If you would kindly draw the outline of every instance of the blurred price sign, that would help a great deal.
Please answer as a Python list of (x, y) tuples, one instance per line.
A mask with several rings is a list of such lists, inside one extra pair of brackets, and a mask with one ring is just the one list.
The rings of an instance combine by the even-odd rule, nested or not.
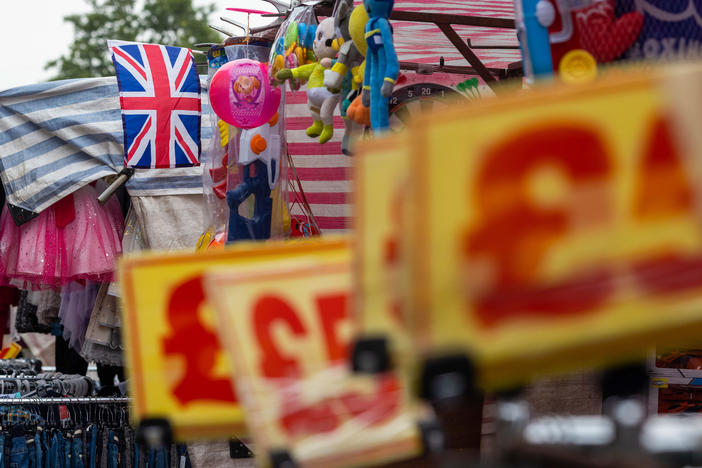
[(364, 336), (385, 336), (396, 351), (397, 356), (405, 356), (410, 346), (407, 340), (403, 307), (408, 288), (406, 271), (403, 267), (405, 254), (402, 250), (403, 243), (411, 233), (402, 228), (406, 220), (403, 212), (409, 193), (409, 143), (407, 138), (396, 137), (382, 140), (374, 140), (362, 145), (354, 162), (354, 211), (356, 215), (354, 251), (355, 266), (353, 275), (355, 320), (358, 325), (360, 334)]
[(205, 273), (212, 268), (276, 259), (280, 260), (310, 253), (342, 248), (347, 244), (344, 239), (288, 242), (250, 243), (212, 252), (167, 254), (150, 254), (124, 258), (120, 264), (120, 284), (122, 293), (127, 359), (131, 387), (130, 391), (134, 401), (132, 408), (134, 424), (146, 418), (164, 418), (169, 421), (179, 439), (199, 437), (226, 437), (245, 432), (243, 414), (233, 390), (230, 379), (231, 365), (219, 342), (216, 330), (214, 313), (206, 297), (203, 281)]
[[(695, 208), (699, 193), (699, 162), (681, 150), (667, 115), (668, 96), (657, 77), (620, 77), (590, 87), (536, 92), (477, 107), (473, 104), (422, 119), (409, 133), (415, 189), (411, 229), (416, 235), (412, 248), (413, 308), (410, 314), (413, 339), (425, 351), (461, 346), (477, 361), (483, 383), (489, 386), (511, 384), (542, 372), (641, 356), (646, 346), (661, 342), (698, 338), (702, 327), (702, 226)], [(699, 76), (689, 75), (691, 82), (699, 82)]]
[(242, 400), (260, 461), (281, 467), (286, 459), (310, 467), (359, 466), (416, 454), (420, 448), (418, 425), (409, 404), (408, 393), (396, 374), (354, 375), (348, 365), (348, 350), (353, 328), (350, 311), (351, 278), (350, 250), (345, 249), (319, 256), (298, 257), (290, 261), (269, 261), (253, 266), (230, 268), (208, 275), (208, 291), (218, 312), (220, 336), (234, 364), (235, 372), (232, 376)]

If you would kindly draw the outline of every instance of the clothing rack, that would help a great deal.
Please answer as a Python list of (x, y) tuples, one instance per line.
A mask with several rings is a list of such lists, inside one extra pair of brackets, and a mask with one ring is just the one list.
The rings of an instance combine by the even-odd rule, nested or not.
[[(56, 371), (56, 367), (54, 366), (42, 366), (42, 368), (41, 372), (54, 372)], [(90, 364), (87, 369), (87, 373), (89, 373), (93, 372), (93, 373), (97, 372), (97, 366), (93, 364)]]
[(51, 404), (129, 404), (132, 400), (128, 397), (62, 397), (52, 398), (54, 397), (44, 398), (42, 397), (36, 398), (27, 397), (29, 398), (16, 398), (0, 399), (0, 406), (11, 405), (24, 405)]
[(41, 361), (34, 359), (24, 360), (26, 359), (0, 359), (0, 369), (28, 370), (35, 371), (41, 371), (42, 367)]

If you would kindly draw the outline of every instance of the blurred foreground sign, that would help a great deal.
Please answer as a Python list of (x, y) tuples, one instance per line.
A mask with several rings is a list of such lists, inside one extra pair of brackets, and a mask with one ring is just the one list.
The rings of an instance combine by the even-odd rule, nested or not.
[(413, 455), (420, 449), (418, 425), (410, 404), (407, 389), (396, 374), (354, 375), (348, 364), (348, 351), (353, 329), (350, 312), (351, 274), (349, 248), (317, 254), (313, 252), (290, 260), (278, 259), (227, 268), (207, 276), (208, 292), (218, 313), (220, 337), (234, 364), (235, 372), (232, 376), (244, 407), (258, 456), (276, 466), (283, 466), (286, 458), (302, 466), (361, 466)]
[(354, 292), (354, 320), (363, 336), (385, 335), (400, 358), (411, 352), (411, 343), (408, 343), (404, 307), (409, 294), (407, 269), (402, 267), (406, 262), (406, 254), (401, 249), (412, 233), (402, 229), (406, 216), (402, 214), (409, 194), (409, 177), (410, 167), (408, 139), (401, 136), (379, 140), (370, 140), (362, 145), (362, 149), (354, 162), (354, 204), (355, 220), (353, 288)]
[[(673, 105), (661, 78), (621, 78), (587, 87), (532, 92), (480, 106), (466, 106), (421, 119), (409, 134), (413, 181), (412, 218), (404, 230), (413, 232), (410, 264), (413, 281), (410, 321), (412, 340), (425, 352), (461, 346), (477, 361), (482, 381), (487, 386), (511, 384), (543, 372), (643, 355), (646, 345), (700, 337), (702, 330), (702, 220), (696, 209), (700, 200), (699, 161), (682, 149), (668, 111)], [(700, 83), (700, 75), (686, 71), (690, 83)]]
[(314, 251), (337, 250), (346, 246), (345, 240), (310, 240), (297, 242), (278, 242), (243, 244), (213, 252), (166, 254), (150, 254), (124, 258), (120, 265), (120, 285), (122, 289), (125, 335), (131, 395), (134, 399), (132, 423), (137, 424), (144, 418), (161, 417), (169, 421), (179, 439), (199, 437), (227, 437), (244, 432), (245, 428), (242, 410), (238, 403), (231, 385), (231, 365), (219, 342), (216, 330), (214, 314), (205, 294), (204, 276), (209, 269), (278, 259), (282, 260)]

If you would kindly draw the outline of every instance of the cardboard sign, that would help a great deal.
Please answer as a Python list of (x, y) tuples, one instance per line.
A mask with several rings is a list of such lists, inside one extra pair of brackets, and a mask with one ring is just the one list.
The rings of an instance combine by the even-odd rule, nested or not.
[(402, 267), (407, 263), (402, 248), (405, 237), (411, 234), (402, 229), (406, 221), (403, 212), (409, 193), (409, 141), (405, 138), (397, 137), (365, 143), (359, 148), (354, 167), (354, 211), (356, 215), (354, 230), (354, 317), (362, 336), (386, 336), (399, 357), (406, 356), (410, 349), (403, 310), (403, 304), (407, 297), (407, 269)]
[(120, 264), (120, 283), (122, 290), (124, 327), (131, 394), (134, 400), (132, 422), (137, 425), (143, 418), (160, 417), (168, 419), (178, 439), (188, 439), (196, 437), (229, 437), (246, 431), (242, 411), (235, 396), (230, 379), (232, 371), (230, 361), (222, 349), (217, 336), (214, 314), (205, 294), (203, 279), (206, 272), (213, 268), (305, 255), (311, 251), (337, 250), (347, 245), (344, 239), (329, 240), (311, 240), (292, 242), (246, 243), (221, 250), (198, 253), (150, 254), (124, 258)]
[(426, 351), (462, 346), (479, 364), (482, 381), (488, 386), (513, 383), (545, 371), (606, 362), (642, 354), (648, 345), (697, 338), (702, 328), (702, 219), (694, 210), (699, 200), (699, 163), (681, 150), (666, 112), (667, 96), (654, 78), (624, 78), (584, 88), (536, 92), (482, 106), (466, 106), (421, 119), (409, 133), (414, 186), (411, 230), (417, 235), (412, 249), (413, 303), (410, 327), (418, 349)]
[(218, 311), (220, 336), (235, 365), (234, 380), (246, 411), (246, 418), (253, 436), (259, 463), (265, 465), (284, 453), (301, 466), (359, 466), (414, 455), (420, 449), (418, 428), (405, 388), (396, 374), (376, 375), (354, 375), (348, 365), (348, 349), (352, 333), (350, 310), (351, 271), (349, 249), (318, 256), (299, 257), (290, 261), (272, 261), (252, 267), (231, 268), (208, 276), (209, 291)]

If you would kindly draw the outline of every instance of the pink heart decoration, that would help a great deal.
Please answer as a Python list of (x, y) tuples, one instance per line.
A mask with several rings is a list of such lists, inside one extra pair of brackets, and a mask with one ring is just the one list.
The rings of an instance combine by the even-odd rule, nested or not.
[(591, 53), (599, 64), (610, 62), (619, 57), (631, 47), (641, 32), (644, 18), (642, 13), (635, 11), (625, 14), (615, 20), (614, 11), (614, 0), (598, 0), (592, 5), (576, 12), (576, 23), (579, 34), (581, 47)]

